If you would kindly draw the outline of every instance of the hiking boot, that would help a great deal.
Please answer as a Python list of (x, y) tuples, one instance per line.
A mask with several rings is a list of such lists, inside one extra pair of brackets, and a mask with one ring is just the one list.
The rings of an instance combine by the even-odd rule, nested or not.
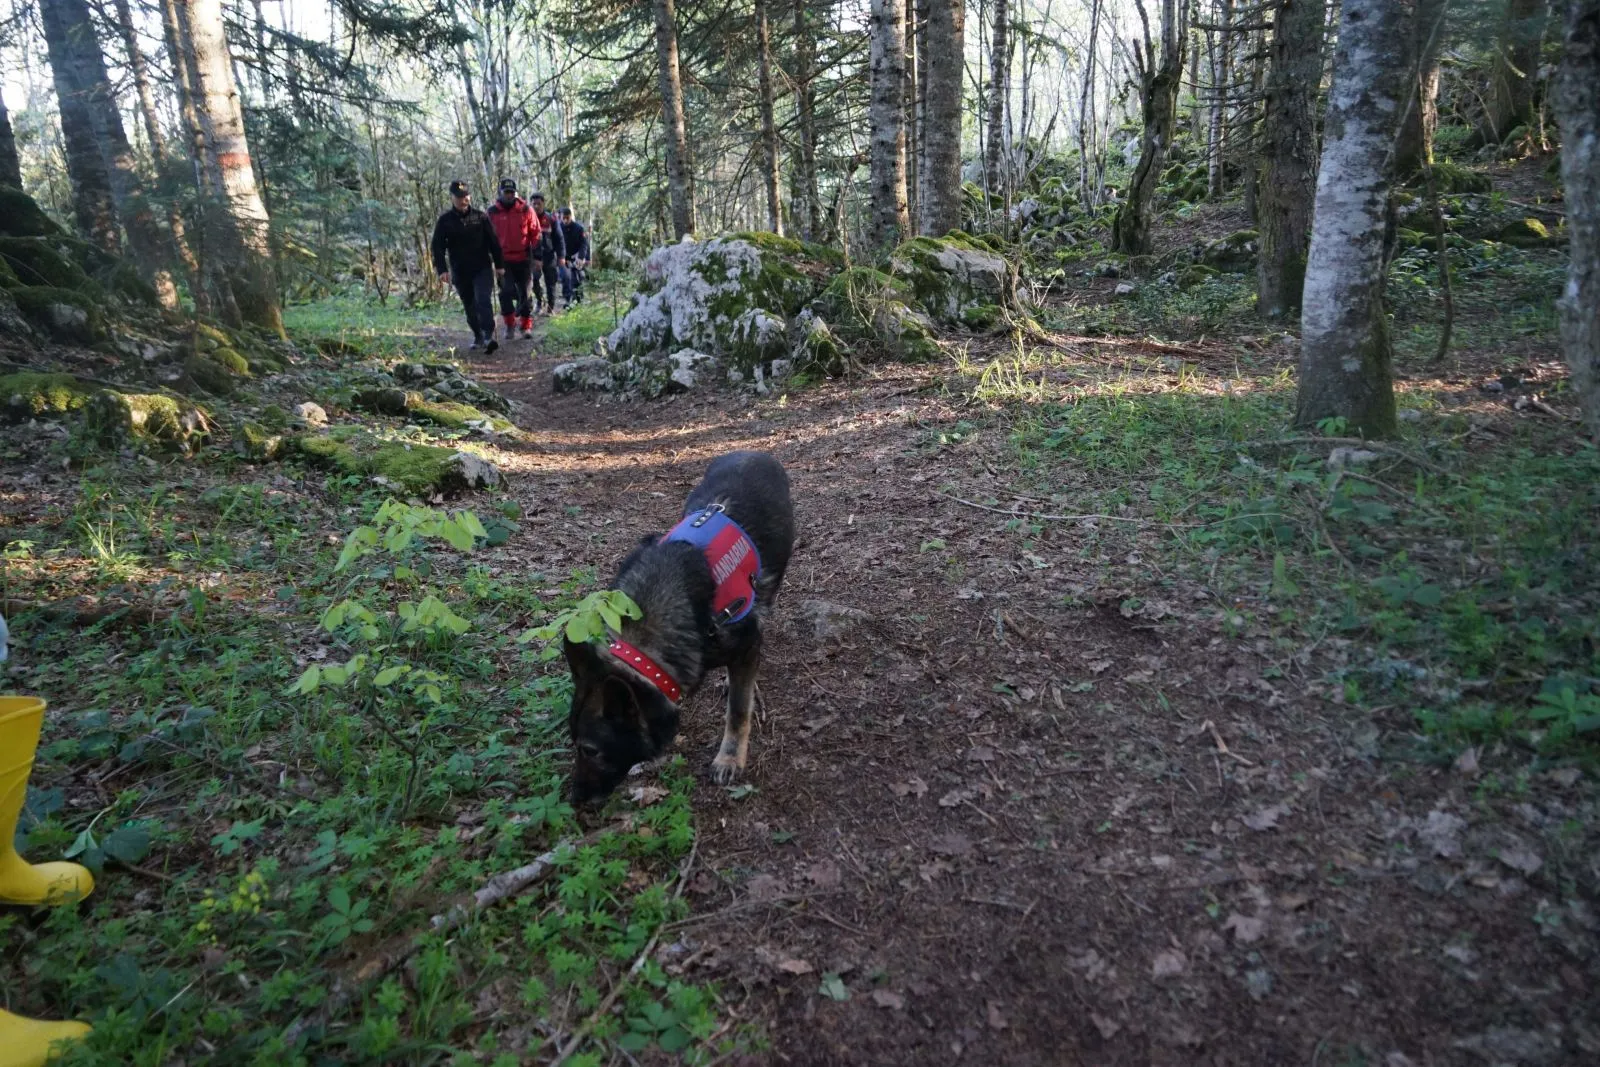
[(531, 326), (524, 326), (521, 332), (521, 337), (524, 339), (530, 339), (532, 336)]
[(479, 351), (483, 346), (479, 340), (475, 339), (469, 346), (469, 351)]
[(484, 346), (485, 353), (492, 353), (498, 350), (499, 346), (499, 342), (495, 339), (491, 337)]

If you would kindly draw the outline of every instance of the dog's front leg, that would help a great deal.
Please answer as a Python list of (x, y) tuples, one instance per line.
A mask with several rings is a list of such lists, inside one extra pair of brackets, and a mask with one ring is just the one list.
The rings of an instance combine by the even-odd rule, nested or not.
[(713, 761), (713, 778), (719, 784), (730, 784), (746, 767), (753, 706), (756, 697), (760, 655), (760, 643), (758, 637), (746, 653), (729, 665), (727, 701), (724, 735), (717, 755)]

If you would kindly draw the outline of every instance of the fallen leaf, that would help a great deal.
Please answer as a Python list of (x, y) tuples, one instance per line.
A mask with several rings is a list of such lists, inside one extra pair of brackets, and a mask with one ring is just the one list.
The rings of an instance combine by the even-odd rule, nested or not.
[(1090, 1016), (1091, 1020), (1099, 1032), (1103, 1040), (1110, 1041), (1122, 1028), (1120, 1024), (1110, 1018), (1091, 1011)]
[(1109, 669), (1113, 664), (1113, 660), (1108, 659), (1091, 662), (1087, 667), (1088, 671), (1093, 674), (1099, 674)]
[(1094, 949), (1090, 948), (1080, 955), (1073, 955), (1068, 957), (1069, 965), (1074, 968), (1083, 972), (1085, 979), (1092, 982), (1096, 980), (1107, 971), (1108, 965), (1105, 959)]
[(767, 900), (774, 899), (784, 894), (786, 887), (781, 880), (770, 874), (756, 874), (746, 882), (747, 891), (753, 900)]
[(919, 777), (913, 776), (905, 782), (892, 784), (890, 788), (895, 795), (900, 797), (911, 796), (919, 797), (926, 794), (928, 790), (927, 784)]
[(1475, 746), (1469, 746), (1463, 750), (1456, 760), (1454, 765), (1459, 772), (1470, 776), (1476, 776), (1479, 772), (1479, 748)]
[(811, 963), (803, 959), (797, 958), (790, 958), (780, 961), (777, 966), (779, 970), (789, 974), (800, 975), (811, 973), (814, 969)]
[(1462, 818), (1440, 810), (1434, 810), (1429, 813), (1427, 820), (1418, 832), (1419, 839), (1433, 851), (1435, 855), (1448, 858), (1460, 855), (1461, 851), (1460, 835), (1467, 827), (1467, 822)]
[(1519, 841), (1499, 849), (1496, 858), (1505, 865), (1524, 874), (1531, 875), (1542, 867), (1543, 859), (1524, 843)]
[(1187, 959), (1181, 951), (1170, 949), (1157, 954), (1153, 960), (1152, 969), (1152, 976), (1158, 979), (1170, 977), (1183, 973), (1187, 965)]
[(952, 872), (954, 868), (948, 863), (942, 860), (936, 860), (919, 866), (918, 871), (924, 881), (930, 883), (941, 875)]
[(1294, 911), (1300, 909), (1310, 902), (1311, 896), (1299, 893), (1284, 893), (1278, 899), (1278, 906), (1287, 911)]
[(972, 845), (970, 839), (963, 834), (955, 833), (950, 833), (933, 838), (929, 844), (930, 850), (938, 854), (955, 857), (962, 857), (972, 854)]
[(987, 1022), (990, 1029), (997, 1031), (1006, 1029), (1008, 1024), (997, 1002), (989, 1002), (987, 1009)]
[(1247, 991), (1252, 998), (1259, 1001), (1271, 993), (1273, 986), (1273, 977), (1270, 971), (1263, 969), (1256, 969), (1247, 972), (1245, 977)]
[(1233, 931), (1236, 942), (1243, 944), (1250, 944), (1260, 940), (1266, 934), (1267, 924), (1264, 920), (1233, 912), (1223, 924), (1223, 931)]
[(985, 746), (976, 746), (969, 750), (966, 757), (969, 761), (986, 762), (992, 761), (996, 758), (996, 754), (993, 748)]
[(1479, 957), (1479, 953), (1469, 947), (1462, 945), (1451, 945), (1442, 950), (1444, 955), (1464, 965), (1472, 965)]
[(806, 872), (805, 877), (816, 886), (823, 888), (837, 887), (841, 881), (841, 873), (838, 864), (829, 858), (812, 864)]
[(877, 1007), (893, 1010), (904, 1010), (904, 997), (889, 990), (879, 989), (871, 992), (871, 999)]
[(819, 993), (836, 1001), (845, 1001), (849, 999), (849, 993), (843, 982), (842, 978), (836, 973), (829, 973), (824, 976), (819, 988)]
[(1279, 819), (1291, 812), (1287, 804), (1279, 803), (1264, 808), (1251, 815), (1245, 816), (1240, 819), (1247, 828), (1260, 832), (1276, 828)]
[(648, 807), (660, 801), (668, 795), (668, 790), (657, 786), (645, 785), (632, 788), (628, 794), (628, 799), (636, 805), (642, 807)]
[(1144, 684), (1150, 682), (1154, 676), (1152, 671), (1145, 670), (1130, 672), (1122, 678), (1124, 682), (1130, 684)]
[(938, 800), (938, 805), (943, 808), (955, 807), (967, 800), (971, 800), (975, 794), (973, 790), (968, 788), (958, 788), (947, 793)]

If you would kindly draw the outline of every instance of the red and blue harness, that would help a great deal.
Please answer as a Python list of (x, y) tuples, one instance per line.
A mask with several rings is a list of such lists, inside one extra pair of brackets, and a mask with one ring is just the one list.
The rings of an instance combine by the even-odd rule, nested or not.
[[(754, 542), (737, 523), (727, 516), (721, 505), (712, 506), (686, 516), (662, 538), (662, 542), (683, 541), (698, 547), (705, 556), (715, 583), (711, 607), (714, 625), (721, 626), (739, 622), (750, 614), (756, 603), (755, 583), (761, 572), (759, 552)], [(642, 652), (619, 638), (610, 642), (608, 650), (652, 683), (675, 705), (682, 699), (682, 688), (667, 672)]]

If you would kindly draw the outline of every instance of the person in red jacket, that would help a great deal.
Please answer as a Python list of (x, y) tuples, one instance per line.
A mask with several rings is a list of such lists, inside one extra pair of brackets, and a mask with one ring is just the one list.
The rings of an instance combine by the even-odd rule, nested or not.
[(505, 270), (499, 290), (500, 309), (509, 339), (519, 320), (523, 338), (531, 337), (532, 307), (530, 303), (530, 283), (535, 264), (533, 258), (541, 242), (542, 224), (538, 214), (517, 194), (515, 182), (509, 178), (501, 180), (498, 199), (488, 208), (488, 215), (500, 244), (505, 263)]

